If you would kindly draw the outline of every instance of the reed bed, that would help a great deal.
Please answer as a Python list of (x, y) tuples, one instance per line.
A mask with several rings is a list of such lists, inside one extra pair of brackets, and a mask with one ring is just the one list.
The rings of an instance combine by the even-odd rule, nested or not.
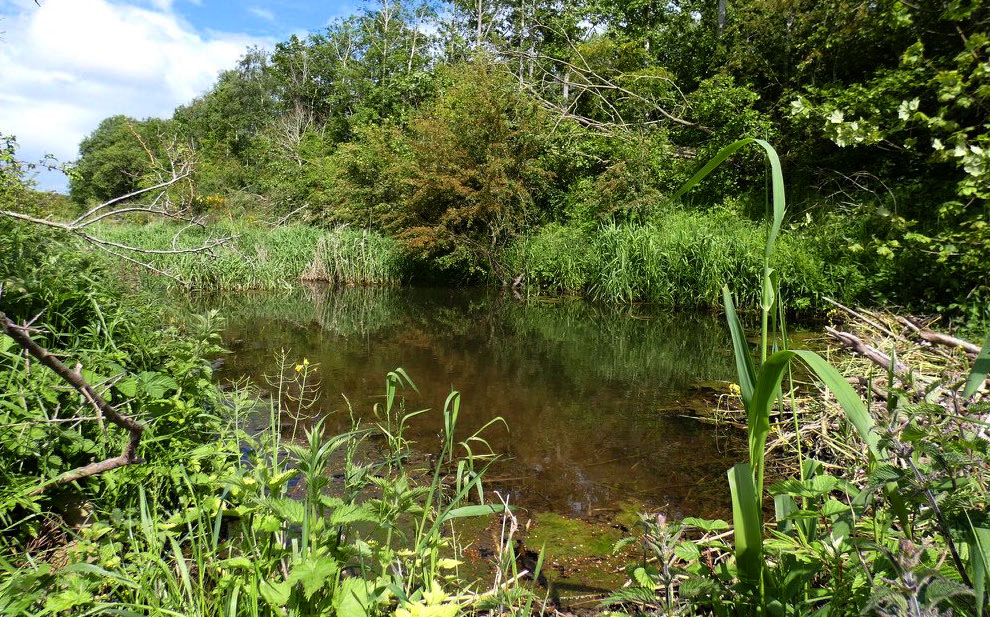
[(221, 223), (202, 228), (181, 226), (164, 221), (141, 225), (131, 224), (107, 226), (100, 230), (101, 237), (117, 243), (153, 250), (173, 250), (201, 246), (207, 238), (231, 237), (230, 241), (208, 253), (138, 254), (133, 256), (175, 278), (153, 277), (157, 280), (173, 286), (181, 283), (190, 288), (211, 291), (283, 288), (301, 280), (326, 282), (336, 285), (396, 285), (405, 278), (406, 263), (397, 242), (375, 232), (343, 227), (327, 230), (299, 224), (292, 224), (271, 228), (255, 225), (233, 225)]
[[(521, 274), (531, 293), (573, 294), (586, 296), (594, 300), (625, 303), (641, 301), (686, 308), (709, 308), (721, 306), (723, 286), (727, 284), (737, 293), (741, 306), (756, 307), (760, 298), (759, 281), (764, 268), (763, 254), (766, 232), (764, 224), (747, 220), (728, 212), (703, 213), (674, 210), (646, 224), (608, 224), (591, 230), (552, 224), (518, 240), (508, 257), (513, 271)], [(769, 265), (780, 273), (782, 289), (794, 309), (820, 308), (825, 293), (844, 299), (856, 298), (866, 290), (866, 280), (855, 265), (838, 253), (838, 242), (794, 233), (781, 238)]]

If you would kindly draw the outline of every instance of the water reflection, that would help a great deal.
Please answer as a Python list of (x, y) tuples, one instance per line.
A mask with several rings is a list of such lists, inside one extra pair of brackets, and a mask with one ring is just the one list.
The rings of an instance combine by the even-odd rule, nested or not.
[[(291, 350), (291, 357), (317, 363), (323, 396), (318, 410), (325, 415), (346, 409), (339, 392), (345, 394), (357, 412), (369, 415), (372, 404), (381, 398), (385, 373), (401, 365), (419, 386), (420, 393), (406, 392), (409, 409), (433, 408), (413, 421), (408, 434), (424, 451), (435, 452), (443, 402), (452, 388), (462, 392), (459, 432), (469, 434), (495, 416), (504, 417), (511, 431), (495, 425), (485, 434), (491, 444), (506, 459), (490, 472), (491, 481), (512, 492), (512, 501), (525, 507), (584, 516), (627, 499), (697, 515), (725, 514), (724, 470), (740, 456), (738, 443), (729, 443), (711, 427), (679, 414), (696, 396), (698, 383), (732, 379), (732, 369), (728, 338), (720, 319), (714, 316), (658, 313), (639, 308), (609, 309), (574, 300), (520, 302), (494, 291), (408, 288), (404, 289), (347, 289), (305, 288), (277, 294), (241, 294), (201, 300), (202, 306), (218, 307), (229, 321), (224, 340), (233, 353), (220, 371), (221, 378), (248, 377), (264, 388), (279, 349)], [(341, 430), (348, 424), (346, 412), (331, 415), (330, 425)]]

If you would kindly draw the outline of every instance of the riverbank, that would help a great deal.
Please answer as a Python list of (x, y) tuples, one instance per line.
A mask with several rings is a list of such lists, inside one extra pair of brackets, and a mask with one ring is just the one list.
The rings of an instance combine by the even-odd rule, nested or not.
[[(655, 222), (583, 228), (549, 225), (517, 239), (506, 251), (500, 269), (516, 278), (516, 290), (529, 295), (573, 295), (608, 303), (648, 302), (659, 306), (687, 309), (714, 309), (721, 305), (721, 287), (727, 283), (739, 293), (740, 305), (755, 308), (760, 298), (758, 282), (764, 265), (760, 253), (766, 234), (763, 225), (724, 213), (691, 213), (675, 211)], [(324, 230), (301, 224), (287, 224), (272, 228), (257, 224), (212, 224), (201, 228), (156, 221), (147, 225), (126, 224), (102, 227), (100, 236), (120, 244), (156, 251), (182, 250), (202, 246), (207, 239), (228, 239), (209, 253), (141, 254), (135, 256), (193, 289), (211, 291), (280, 288), (306, 279), (339, 285), (394, 285), (404, 283), (485, 284), (485, 278), (454, 272), (439, 272), (430, 262), (409, 257), (401, 243), (381, 233), (349, 228)], [(825, 295), (849, 303), (868, 295), (868, 275), (836, 234), (823, 234), (818, 230), (814, 235), (795, 232), (783, 237), (772, 262), (790, 309), (811, 312), (826, 311)], [(175, 285), (177, 281), (152, 274), (150, 278)], [(488, 280), (488, 284), (500, 285), (504, 282)], [(140, 272), (132, 263), (125, 267)]]
[[(763, 388), (765, 424), (750, 412), (731, 419), (749, 434), (751, 459), (768, 460), (766, 501), (746, 462), (731, 467), (729, 484), (706, 480), (730, 502), (732, 522), (660, 506), (636, 518), (628, 507), (577, 522), (554, 511), (507, 515), (493, 490), (513, 479), (487, 475), (501, 424), (489, 414), (472, 418), (471, 392), (490, 386), (485, 377), (435, 410), (440, 432), (415, 438), (438, 448), (432, 457), (412, 450), (414, 395), (438, 384), (412, 383), (404, 371), (389, 372), (377, 408), (355, 399), (340, 429), (329, 425), (315, 398), (324, 375), (340, 373), (312, 356), (285, 356), (269, 370), (264, 404), (242, 388), (218, 388), (214, 360), (221, 355), (217, 311), (173, 324), (156, 298), (121, 286), (103, 262), (35, 229), (4, 222), (2, 310), (20, 324), (47, 309), (26, 334), (70, 365), (103, 401), (144, 427), (134, 463), (93, 475), (77, 475), (92, 462), (117, 458), (128, 438), (75, 387), (8, 336), (0, 337), (0, 377), (8, 386), (0, 399), (2, 457), (0, 612), (13, 615), (124, 612), (170, 615), (291, 614), (491, 614), (493, 606), (525, 614), (553, 609), (552, 599), (539, 583), (554, 572), (595, 610), (660, 611), (675, 608), (700, 614), (735, 613), (779, 603), (798, 615), (828, 606), (855, 613), (913, 602), (925, 607), (974, 615), (989, 522), (985, 497), (990, 486), (984, 375), (965, 352), (924, 346), (925, 337), (897, 321), (857, 310), (889, 332), (879, 338), (864, 319), (846, 330), (877, 351), (891, 343), (898, 351), (894, 382), (885, 385), (881, 364), (849, 360), (845, 353), (830, 352), (865, 395), (850, 394), (848, 381), (807, 360), (829, 389), (812, 384), (801, 369), (785, 381), (778, 406), (763, 373), (784, 371), (776, 353), (760, 364), (759, 378), (720, 394), (728, 409), (750, 408)], [(575, 331), (576, 346), (557, 349), (563, 364), (594, 355), (594, 332), (566, 307), (552, 306), (531, 316), (509, 314), (508, 325), (549, 353), (563, 332)], [(651, 347), (672, 352), (645, 357), (646, 369), (627, 366), (618, 350), (609, 369), (594, 363), (591, 381), (631, 390), (626, 382), (677, 365), (669, 356), (699, 357), (698, 349), (680, 346), (692, 328), (677, 327), (646, 338)], [(365, 349), (381, 345), (361, 335), (367, 307), (348, 312), (326, 300), (314, 307), (313, 320), (340, 338), (357, 335)], [(396, 320), (397, 299), (375, 326), (406, 348), (436, 349), (423, 341), (422, 315)], [(463, 323), (429, 307), (448, 338), (474, 324), (499, 336), (505, 329), (470, 313)], [(617, 422), (616, 414), (576, 402), (567, 423), (583, 417), (592, 429)], [(645, 336), (634, 319), (614, 341), (617, 350)], [(564, 382), (543, 401), (573, 399), (582, 388)], [(255, 310), (247, 338), (258, 339), (266, 325)], [(468, 556), (490, 565), (480, 580), (467, 566)], [(586, 544), (597, 552), (578, 558), (566, 543)], [(544, 373), (543, 364), (528, 371), (508, 357), (517, 374)], [(464, 365), (448, 342), (444, 361)], [(773, 532), (762, 524), (773, 500)], [(585, 437), (569, 449), (583, 452), (591, 441)], [(552, 417), (541, 432), (556, 437)], [(592, 314), (591, 321), (608, 330), (608, 321)], [(923, 589), (906, 586), (915, 579), (928, 581)], [(628, 477), (638, 466), (619, 461)], [(767, 445), (754, 439), (763, 426)], [(890, 594), (890, 580), (905, 582)], [(478, 532), (493, 536), (476, 544)]]

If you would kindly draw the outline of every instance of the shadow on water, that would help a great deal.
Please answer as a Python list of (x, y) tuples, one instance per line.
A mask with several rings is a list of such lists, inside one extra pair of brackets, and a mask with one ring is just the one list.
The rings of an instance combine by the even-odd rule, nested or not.
[(385, 373), (401, 365), (413, 379), (421, 392), (405, 392), (409, 409), (432, 408), (412, 422), (408, 434), (425, 452), (436, 450), (443, 402), (452, 388), (463, 393), (459, 429), (468, 435), (497, 415), (505, 418), (510, 430), (495, 424), (486, 433), (487, 440), (505, 459), (489, 472), (488, 485), (511, 491), (512, 502), (532, 511), (551, 511), (586, 519), (630, 501), (677, 515), (724, 516), (728, 508), (724, 471), (739, 457), (741, 443), (682, 413), (698, 404), (698, 385), (729, 380), (734, 376), (727, 334), (719, 316), (657, 312), (640, 307), (602, 307), (575, 300), (521, 302), (492, 290), (329, 288), (301, 288), (279, 293), (246, 293), (198, 299), (196, 309), (218, 308), (227, 321), (224, 339), (232, 353), (219, 371), (220, 379), (248, 378), (262, 388), (275, 368), (275, 354), (285, 348), (293, 359), (317, 363), (322, 396), (318, 407), (333, 429), (347, 429), (348, 417), (342, 392), (359, 414), (367, 414), (381, 397)]

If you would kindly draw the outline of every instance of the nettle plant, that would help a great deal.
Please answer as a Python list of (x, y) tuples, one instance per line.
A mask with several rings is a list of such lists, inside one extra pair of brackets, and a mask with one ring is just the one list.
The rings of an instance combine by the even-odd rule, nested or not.
[[(755, 361), (728, 287), (722, 289), (739, 381), (738, 388), (746, 414), (750, 459), (727, 470), (733, 519), (731, 524), (693, 518), (674, 523), (662, 517), (643, 517), (643, 562), (630, 568), (631, 585), (606, 601), (661, 608), (670, 614), (700, 608), (719, 614), (857, 614), (867, 609), (881, 614), (938, 614), (947, 609), (982, 616), (990, 577), (990, 523), (987, 516), (988, 425), (978, 419), (990, 404), (973, 404), (968, 416), (934, 403), (934, 393), (917, 404), (907, 392), (890, 391), (883, 426), (839, 371), (814, 351), (789, 349), (779, 279), (769, 264), (785, 213), (784, 181), (778, 156), (769, 142), (745, 138), (726, 147), (678, 191), (678, 198), (739, 149), (753, 143), (767, 154), (772, 182), (772, 217), (767, 238), (761, 288), (759, 362)], [(829, 473), (821, 462), (802, 456), (800, 426), (791, 373), (794, 360), (825, 384), (863, 444), (863, 465), (844, 478)], [(797, 438), (798, 476), (774, 483), (765, 491), (766, 446), (773, 409), (788, 396)], [(971, 401), (990, 370), (990, 336), (961, 391), (952, 390), (954, 401)], [(772, 511), (775, 525), (765, 526), (765, 516)], [(786, 374), (789, 386), (786, 393), (782, 386)]]

